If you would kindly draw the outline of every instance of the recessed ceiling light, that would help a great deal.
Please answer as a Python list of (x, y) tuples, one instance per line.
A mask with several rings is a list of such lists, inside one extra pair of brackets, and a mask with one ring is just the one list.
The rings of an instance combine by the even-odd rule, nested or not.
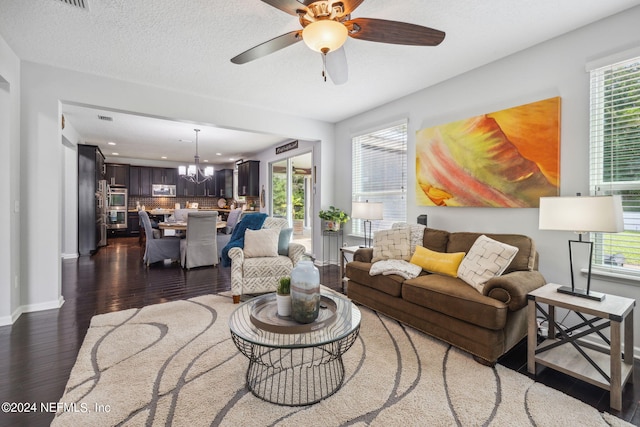
[(114, 142), (110, 141), (109, 140), (108, 145), (114, 146), (117, 144)]
[(117, 152), (113, 152), (112, 155), (117, 156), (120, 154)]
[(221, 156), (223, 154), (221, 153), (216, 153), (217, 156)]
[(229, 161), (235, 161), (235, 159), (234, 158), (230, 158)]
[(205, 159), (204, 161), (203, 159), (203, 162), (208, 163), (209, 161)]
[(167, 156), (162, 156), (161, 159), (167, 159)]

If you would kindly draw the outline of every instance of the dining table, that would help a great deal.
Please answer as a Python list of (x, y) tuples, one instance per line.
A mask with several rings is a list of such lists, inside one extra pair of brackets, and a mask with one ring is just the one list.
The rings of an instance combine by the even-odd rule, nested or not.
[[(158, 228), (162, 231), (164, 236), (166, 230), (183, 231), (187, 230), (187, 221), (174, 221), (172, 222), (168, 221), (166, 222), (158, 222)], [(226, 226), (226, 221), (217, 221), (216, 225), (216, 229), (224, 229)]]

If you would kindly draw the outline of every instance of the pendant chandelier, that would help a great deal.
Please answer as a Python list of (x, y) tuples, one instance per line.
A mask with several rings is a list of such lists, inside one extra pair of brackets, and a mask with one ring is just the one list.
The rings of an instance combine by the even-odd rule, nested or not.
[(200, 129), (193, 129), (196, 133), (196, 152), (194, 158), (194, 163), (188, 166), (178, 166), (178, 172), (180, 177), (188, 181), (196, 184), (200, 184), (212, 179), (214, 172), (213, 166), (208, 166), (203, 169), (200, 166), (200, 159), (198, 153), (198, 134), (200, 131)]

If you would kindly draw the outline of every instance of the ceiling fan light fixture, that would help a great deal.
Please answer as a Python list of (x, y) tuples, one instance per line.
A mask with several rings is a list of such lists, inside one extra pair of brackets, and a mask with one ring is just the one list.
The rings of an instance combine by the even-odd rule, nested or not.
[(325, 53), (337, 50), (347, 41), (348, 33), (346, 26), (339, 22), (325, 19), (310, 23), (302, 30), (302, 38), (306, 45), (311, 49), (318, 52)]

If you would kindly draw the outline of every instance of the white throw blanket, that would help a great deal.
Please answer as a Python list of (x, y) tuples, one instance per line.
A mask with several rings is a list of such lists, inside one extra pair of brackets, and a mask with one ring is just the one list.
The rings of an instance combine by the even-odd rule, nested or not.
[(381, 274), (384, 275), (396, 274), (401, 276), (406, 279), (411, 279), (417, 277), (423, 269), (419, 266), (403, 260), (389, 259), (391, 260), (384, 260), (378, 261), (372, 264), (369, 274), (372, 276)]

